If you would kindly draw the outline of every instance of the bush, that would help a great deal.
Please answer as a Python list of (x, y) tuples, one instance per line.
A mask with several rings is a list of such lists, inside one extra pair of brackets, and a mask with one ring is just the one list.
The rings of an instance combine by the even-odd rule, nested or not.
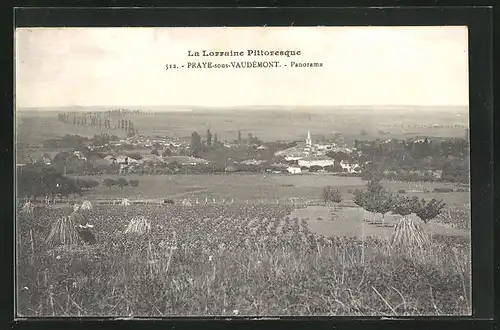
[(310, 172), (319, 172), (317, 171), (322, 170), (322, 167), (321, 166), (313, 165), (314, 166), (310, 166), (309, 169)]
[(164, 202), (164, 204), (174, 204), (174, 201), (171, 199), (165, 199)]
[(342, 201), (342, 197), (340, 191), (337, 189), (332, 188), (334, 187), (329, 186), (325, 186), (323, 190), (323, 198), (325, 202), (332, 202), (339, 203)]
[(106, 187), (108, 187), (110, 190), (113, 186), (117, 185), (117, 182), (114, 180), (110, 178), (105, 178), (107, 179), (104, 179), (102, 184)]
[(129, 185), (129, 184), (125, 178), (120, 177), (120, 178), (116, 179), (118, 180), (116, 181), (118, 186), (122, 189), (126, 186)]
[(400, 189), (396, 192), (401, 193), (406, 193), (406, 190), (404, 189)]
[(439, 188), (435, 188), (434, 187), (433, 192), (441, 193), (452, 192), (454, 191), (453, 188), (445, 187), (437, 187)]
[(129, 182), (130, 186), (134, 187), (138, 187), (139, 183), (139, 180), (130, 180)]

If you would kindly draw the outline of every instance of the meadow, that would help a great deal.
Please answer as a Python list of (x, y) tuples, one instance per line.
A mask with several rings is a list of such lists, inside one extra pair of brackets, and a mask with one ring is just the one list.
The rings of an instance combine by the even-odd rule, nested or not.
[[(17, 264), (18, 314), (24, 316), (123, 316), (292, 315), (363, 315), (384, 316), (407, 315), (470, 315), (470, 246), (468, 237), (435, 234), (430, 230), (431, 244), (424, 249), (396, 250), (386, 237), (350, 235), (340, 232), (335, 235), (323, 235), (311, 229), (311, 219), (297, 213), (297, 204), (235, 204), (229, 205), (156, 205), (100, 206), (84, 211), (92, 223), (98, 244), (92, 246), (80, 245), (58, 245), (45, 241), (55, 221), (71, 212), (70, 208), (36, 207), (32, 214), (19, 214), (18, 219)], [(125, 232), (130, 220), (141, 216), (146, 218), (151, 227), (142, 234)], [(333, 213), (328, 222), (366, 221), (360, 218), (342, 219)]]
[[(295, 199), (304, 201), (317, 202), (321, 200), (322, 188), (326, 185), (332, 185), (348, 198), (353, 189), (363, 189), (367, 183), (360, 178), (336, 176), (324, 173), (313, 173), (298, 175), (256, 174), (244, 173), (242, 174), (229, 174), (225, 175), (201, 174), (155, 175), (128, 175), (123, 177), (128, 180), (139, 180), (139, 186), (133, 188), (129, 186), (122, 189), (115, 187), (110, 189), (101, 185), (92, 190), (85, 193), (85, 198), (90, 200), (122, 198), (137, 199), (144, 199), (189, 198), (193, 200), (197, 198), (201, 201), (207, 198), (212, 198), (238, 201), (255, 200), (270, 203), (289, 201)], [(381, 181), (384, 187), (394, 192), (404, 188), (407, 195), (428, 198), (437, 198), (442, 199), (448, 204), (463, 206), (469, 204), (469, 192), (456, 192), (442, 193), (431, 192), (433, 189), (446, 187), (457, 188), (454, 184), (439, 182), (423, 182), (410, 183), (390, 181)], [(87, 178), (101, 182), (106, 177), (116, 178), (116, 176), (77, 176), (81, 178)]]

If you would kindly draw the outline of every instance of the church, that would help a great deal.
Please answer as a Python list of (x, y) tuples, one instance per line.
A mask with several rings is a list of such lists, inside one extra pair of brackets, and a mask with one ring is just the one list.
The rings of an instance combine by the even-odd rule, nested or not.
[(300, 166), (308, 168), (312, 166), (321, 166), (319, 167), (334, 166), (334, 160), (324, 155), (332, 147), (328, 145), (322, 145), (313, 143), (310, 131), (308, 131), (307, 136), (304, 143), (299, 143), (294, 147), (276, 152), (274, 155), (284, 157), (285, 161), (291, 164), (295, 164)]

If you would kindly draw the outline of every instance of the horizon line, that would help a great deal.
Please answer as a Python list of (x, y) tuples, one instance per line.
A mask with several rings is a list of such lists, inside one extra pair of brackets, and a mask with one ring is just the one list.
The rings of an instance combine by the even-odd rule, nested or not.
[(274, 108), (274, 109), (307, 108), (364, 108), (407, 108), (411, 107), (418, 108), (449, 108), (453, 107), (462, 108), (468, 108), (469, 104), (455, 104), (445, 105), (441, 104), (433, 105), (398, 104), (390, 105), (391, 104), (384, 105), (308, 105), (304, 106), (290, 105), (247, 105), (225, 106), (211, 106), (189, 105), (75, 105), (53, 106), (34, 106), (16, 107), (16, 110), (30, 110), (43, 109), (47, 110), (51, 109), (74, 108), (78, 108), (82, 109), (89, 108), (113, 108), (113, 110), (119, 110), (116, 108), (121, 108), (125, 110), (138, 110), (136, 109), (127, 109), (130, 108), (165, 108), (165, 110), (181, 109), (186, 111), (198, 109), (215, 109), (226, 110), (248, 108), (266, 108), (266, 110)]

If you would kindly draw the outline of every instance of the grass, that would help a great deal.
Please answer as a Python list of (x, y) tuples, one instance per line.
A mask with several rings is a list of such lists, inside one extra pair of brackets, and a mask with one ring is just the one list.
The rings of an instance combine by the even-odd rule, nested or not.
[[(100, 316), (247, 315), (445, 315), (470, 314), (470, 246), (442, 237), (433, 240), (430, 247), (422, 251), (425, 257), (417, 259), (393, 249), (387, 240), (326, 236), (312, 233), (306, 221), (289, 216), (294, 207), (288, 205), (234, 205), (224, 207), (215, 205), (186, 207), (180, 205), (164, 206), (96, 207), (86, 212), (94, 225), (98, 244), (94, 246), (59, 247), (43, 241), (52, 223), (70, 210), (38, 207), (34, 210), (34, 219), (21, 215), (18, 219), (18, 313), (24, 316)], [(130, 218), (145, 216), (151, 221), (151, 233), (140, 236), (124, 234)]]
[[(139, 180), (139, 186), (135, 188), (127, 187), (122, 189), (115, 187), (110, 189), (103, 186), (99, 186), (85, 194), (85, 198), (90, 200), (112, 198), (120, 198), (132, 196), (139, 199), (144, 198), (175, 198), (179, 196), (204, 199), (204, 197), (221, 199), (248, 200), (285, 200), (307, 196), (319, 202), (322, 198), (321, 191), (325, 185), (331, 185), (340, 191), (344, 199), (349, 199), (352, 195), (348, 192), (357, 189), (364, 189), (366, 182), (357, 177), (343, 177), (326, 174), (316, 173), (317, 174), (299, 175), (242, 174), (215, 175), (207, 174), (183, 175), (129, 175), (124, 177), (128, 180)], [(469, 192), (451, 192), (449, 193), (414, 193), (414, 195), (428, 199), (434, 198), (443, 199), (446, 203), (460, 206), (469, 202)], [(406, 184), (397, 182), (383, 182), (384, 186), (393, 191)], [(444, 187), (448, 184), (436, 182), (437, 183), (422, 183), (422, 185), (431, 189), (435, 187)], [(101, 181), (107, 177), (117, 178), (115, 176), (86, 176), (80, 178), (88, 178)]]
[[(393, 233), (393, 229), (399, 222), (402, 217), (390, 213), (385, 215), (384, 220), (380, 214), (374, 214), (354, 206), (328, 206), (316, 205), (297, 209), (292, 212), (291, 217), (296, 217), (307, 221), (310, 230), (318, 234), (326, 235), (349, 236), (361, 238), (364, 237), (371, 237), (390, 238)], [(452, 207), (454, 208), (447, 207), (444, 213), (435, 219), (433, 219), (427, 224), (423, 225), (428, 232), (434, 235), (455, 236), (460, 236), (466, 238), (470, 238), (470, 210), (463, 206), (460, 208)], [(410, 215), (410, 220), (418, 223), (422, 223), (420, 219), (414, 215)], [(324, 219), (330, 219), (327, 221), (318, 221), (319, 218)]]

